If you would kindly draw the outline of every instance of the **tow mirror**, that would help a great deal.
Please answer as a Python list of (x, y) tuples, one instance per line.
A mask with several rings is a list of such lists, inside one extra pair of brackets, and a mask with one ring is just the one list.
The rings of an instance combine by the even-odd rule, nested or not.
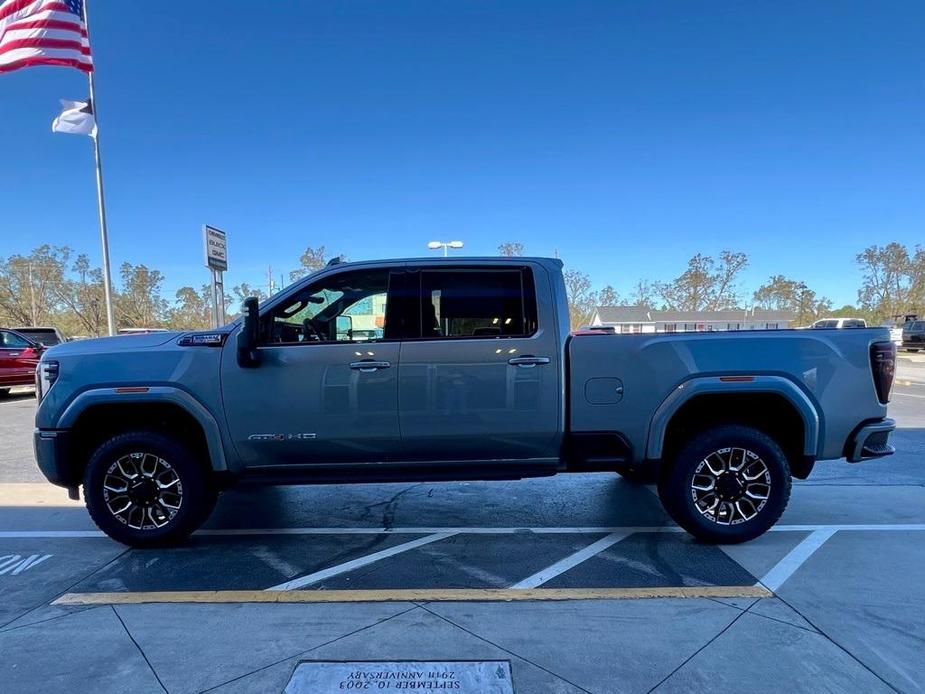
[(238, 333), (237, 344), (237, 359), (240, 366), (245, 367), (256, 367), (259, 362), (259, 354), (257, 348), (259, 341), (259, 318), (258, 301), (256, 297), (247, 297), (243, 303), (243, 313), (242, 330)]

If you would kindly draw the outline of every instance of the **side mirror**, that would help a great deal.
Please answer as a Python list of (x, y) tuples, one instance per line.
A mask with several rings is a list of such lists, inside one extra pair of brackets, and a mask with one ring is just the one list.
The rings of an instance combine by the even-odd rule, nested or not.
[(256, 297), (247, 297), (243, 303), (243, 325), (237, 339), (237, 359), (240, 366), (245, 367), (256, 367), (259, 362), (259, 355), (257, 348), (259, 341), (259, 320), (258, 301)]
[(338, 315), (335, 320), (335, 326), (336, 334), (335, 339), (338, 341), (348, 341), (352, 339), (352, 316), (346, 315)]

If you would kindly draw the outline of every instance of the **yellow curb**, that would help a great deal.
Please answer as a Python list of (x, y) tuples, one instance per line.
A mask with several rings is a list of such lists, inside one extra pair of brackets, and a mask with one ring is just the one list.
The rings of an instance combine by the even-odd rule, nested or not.
[(256, 590), (68, 593), (54, 601), (52, 605), (95, 605), (173, 603), (315, 603), (451, 601), (545, 601), (672, 598), (762, 598), (773, 597), (773, 593), (764, 587), (756, 586), (720, 586), (635, 588), (543, 589), (407, 589), (385, 590), (312, 590), (278, 591)]

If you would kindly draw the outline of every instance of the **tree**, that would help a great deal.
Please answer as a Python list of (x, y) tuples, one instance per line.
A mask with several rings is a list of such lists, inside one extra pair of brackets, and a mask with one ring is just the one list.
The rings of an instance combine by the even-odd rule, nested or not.
[(51, 325), (57, 309), (57, 289), (62, 281), (72, 251), (68, 248), (44, 245), (35, 249), (27, 256), (15, 255), (0, 261), (0, 322), (17, 325)]
[(743, 253), (725, 250), (720, 255), (719, 264), (713, 257), (697, 254), (688, 261), (688, 266), (685, 272), (670, 282), (658, 286), (659, 295), (669, 309), (687, 311), (720, 310), (737, 307), (738, 297), (737, 282), (741, 273), (748, 264), (747, 256)]
[(169, 311), (168, 321), (171, 328), (178, 330), (208, 329), (212, 324), (212, 284), (205, 284), (198, 291), (190, 286), (181, 287), (175, 294), (175, 305)]
[(621, 305), (623, 301), (619, 293), (610, 285), (606, 285), (599, 293), (597, 299), (597, 304), (600, 306), (616, 306)]
[(657, 299), (657, 295), (659, 288), (657, 284), (646, 280), (638, 280), (630, 296), (630, 302), (634, 305), (650, 310), (656, 308)]
[(510, 257), (521, 256), (524, 254), (525, 248), (524, 244), (519, 242), (505, 242), (498, 246), (498, 255)]
[(867, 248), (856, 256), (863, 273), (862, 285), (858, 292), (858, 298), (861, 309), (869, 311), (880, 320), (914, 310), (925, 308), (925, 249), (917, 245), (912, 252), (900, 243), (893, 242), (882, 247), (874, 245)]
[(711, 293), (714, 280), (714, 262), (711, 257), (698, 254), (689, 260), (687, 270), (678, 277), (670, 282), (660, 285), (659, 290), (662, 299), (669, 309), (684, 311), (700, 311), (706, 309), (711, 299)]
[(308, 246), (300, 257), (300, 267), (290, 272), (289, 275), (290, 281), (293, 282), (305, 276), (322, 268), (329, 262), (326, 247), (322, 245), (316, 248)]
[(82, 334), (93, 336), (102, 335), (106, 326), (106, 316), (105, 293), (101, 268), (92, 268), (87, 254), (80, 254), (71, 269), (77, 278), (62, 278), (55, 290), (59, 302), (65, 310), (59, 321), (64, 332), (69, 335)]
[(721, 252), (718, 270), (713, 277), (712, 297), (708, 305), (708, 310), (719, 310), (737, 308), (739, 301), (738, 291), (736, 283), (741, 273), (748, 266), (748, 259), (745, 253), (725, 250)]
[(598, 295), (591, 288), (591, 282), (588, 275), (577, 270), (566, 270), (563, 274), (567, 293), (571, 328), (576, 329), (583, 325), (587, 325), (591, 320), (598, 305)]
[(121, 294), (115, 298), (115, 305), (118, 315), (118, 322), (125, 327), (149, 327), (158, 326), (167, 315), (168, 305), (161, 295), (161, 288), (164, 278), (160, 271), (150, 269), (144, 264), (136, 265), (126, 262), (121, 265), (120, 272), (123, 287)]
[(820, 297), (803, 282), (787, 278), (782, 275), (774, 275), (754, 292), (753, 299), (755, 307), (771, 310), (788, 311), (796, 317), (799, 324), (804, 325), (831, 314), (832, 308), (832, 301), (824, 297)]

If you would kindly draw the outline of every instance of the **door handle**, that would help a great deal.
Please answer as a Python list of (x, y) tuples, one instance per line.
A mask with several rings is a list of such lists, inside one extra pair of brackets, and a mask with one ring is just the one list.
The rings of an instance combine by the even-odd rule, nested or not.
[(524, 357), (514, 357), (508, 360), (509, 364), (525, 368), (532, 368), (536, 366), (550, 363), (550, 358), (546, 357), (522, 356)]
[(349, 367), (354, 370), (358, 370), (365, 373), (373, 372), (380, 369), (385, 369), (391, 366), (390, 362), (386, 361), (362, 360), (349, 363)]

